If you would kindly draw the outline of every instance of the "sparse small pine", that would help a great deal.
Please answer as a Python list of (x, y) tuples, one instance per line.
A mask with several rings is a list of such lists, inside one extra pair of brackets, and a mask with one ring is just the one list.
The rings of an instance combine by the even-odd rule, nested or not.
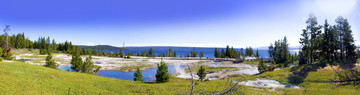
[(258, 65), (258, 69), (259, 73), (263, 73), (267, 71), (268, 70), (266, 65), (263, 60), (263, 58), (261, 58)]
[(92, 57), (90, 56), (88, 57), (87, 57), (85, 61), (84, 61), (82, 65), (81, 63), (81, 72), (86, 73), (94, 73), (92, 72), (95, 67), (94, 62), (93, 64)]
[(204, 67), (202, 66), (201, 66), (198, 71), (197, 74), (199, 76), (199, 80), (202, 81), (204, 80), (206, 76), (206, 72)]
[(72, 69), (76, 72), (82, 71), (81, 70), (81, 66), (83, 62), (81, 56), (80, 58), (80, 53), (76, 51), (75, 51), (72, 56), (71, 63), (70, 61), (71, 65), (71, 69)]
[(134, 81), (139, 81), (143, 82), (144, 81), (142, 77), (142, 74), (139, 68), (137, 68), (137, 70), (134, 74)]
[(57, 66), (55, 62), (52, 58), (52, 56), (49, 52), (48, 55), (46, 58), (46, 64), (43, 66), (56, 69)]
[(158, 67), (157, 72), (155, 76), (156, 78), (156, 82), (162, 83), (163, 82), (168, 82), (170, 78), (170, 74), (168, 72), (168, 66), (161, 60), (160, 64), (158, 64)]

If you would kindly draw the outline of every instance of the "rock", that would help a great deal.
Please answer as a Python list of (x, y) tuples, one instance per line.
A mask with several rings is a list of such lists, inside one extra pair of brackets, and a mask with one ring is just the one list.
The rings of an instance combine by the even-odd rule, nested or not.
[(209, 74), (214, 73), (216, 73), (216, 71), (208, 71), (207, 73)]
[(95, 61), (96, 64), (103, 64), (103, 62), (99, 61)]
[(289, 83), (285, 85), (285, 88), (291, 88), (293, 86)]

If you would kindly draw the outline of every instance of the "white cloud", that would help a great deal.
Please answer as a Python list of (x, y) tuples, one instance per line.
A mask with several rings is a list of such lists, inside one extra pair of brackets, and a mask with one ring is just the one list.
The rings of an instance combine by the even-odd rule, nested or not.
[(93, 46), (97, 45), (93, 43), (87, 43), (85, 44), (78, 44), (80, 45)]

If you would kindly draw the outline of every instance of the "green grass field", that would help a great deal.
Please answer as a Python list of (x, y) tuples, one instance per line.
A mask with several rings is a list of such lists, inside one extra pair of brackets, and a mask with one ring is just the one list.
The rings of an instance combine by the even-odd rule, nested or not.
[[(190, 80), (174, 78), (171, 78), (170, 82), (164, 83), (145, 83), (130, 81), (116, 79), (96, 76), (96, 75), (85, 74), (74, 72), (63, 71), (58, 69), (54, 69), (48, 68), (42, 66), (26, 64), (22, 62), (16, 62), (10, 63), (0, 62), (0, 93), (5, 94), (46, 94), (44, 95), (53, 94), (99, 94), (103, 95), (114, 94), (157, 94), (155, 95), (164, 94), (187, 94), (190, 89), (188, 86), (191, 82)], [(219, 81), (199, 82), (195, 86), (204, 89), (215, 89), (216, 85), (220, 82), (226, 82), (222, 80), (217, 80)]]
[[(32, 65), (17, 61), (10, 63), (0, 62), (0, 93), (5, 94), (42, 94), (46, 95), (57, 94), (70, 94), (74, 95), (79, 94), (99, 94), (103, 95), (116, 94), (122, 95), (127, 94), (149, 94), (162, 95), (185, 94), (189, 94), (191, 81), (187, 79), (172, 78), (168, 83), (152, 83), (154, 82), (145, 83), (130, 81), (116, 79), (96, 76), (97, 75), (84, 74), (75, 72), (71, 72), (48, 68), (37, 65)], [(265, 94), (276, 95), (317, 95), (321, 94), (326, 95), (330, 94), (333, 95), (355, 95), (360, 93), (359, 87), (350, 85), (341, 85), (326, 83), (321, 83), (315, 82), (321, 80), (328, 80), (333, 77), (332, 71), (324, 69), (321, 69), (309, 72), (303, 83), (298, 84), (302, 89), (282, 89), (268, 90), (272, 88), (249, 87), (243, 86), (241, 87), (240, 91), (248, 95), (261, 95)], [(290, 68), (286, 68), (284, 69), (278, 70), (257, 75), (240, 75), (230, 78), (230, 80), (240, 79), (241, 80), (253, 80), (257, 78), (272, 79), (280, 81), (282, 83), (290, 83), (288, 78), (294, 69)], [(216, 86), (220, 83), (220, 89), (227, 82), (226, 78), (217, 80), (201, 82), (196, 81), (195, 90), (197, 93), (200, 89), (205, 90), (215, 90)], [(301, 70), (301, 67), (296, 68)]]

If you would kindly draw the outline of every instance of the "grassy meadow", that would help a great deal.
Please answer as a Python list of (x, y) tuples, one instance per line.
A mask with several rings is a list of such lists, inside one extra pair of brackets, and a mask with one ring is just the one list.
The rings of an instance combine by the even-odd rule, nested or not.
[[(189, 94), (190, 88), (191, 80), (172, 77), (170, 81), (166, 83), (160, 83), (148, 82), (146, 83), (122, 80), (97, 76), (95, 75), (64, 71), (63, 70), (47, 68), (39, 65), (32, 65), (17, 61), (13, 62), (0, 62), (0, 92), (4, 94), (47, 94), (45, 95), (54, 94), (70, 94), (74, 95), (79, 94), (99, 94), (103, 95), (110, 94), (153, 94), (158, 95)], [(304, 78), (302, 83), (298, 84), (301, 89), (275, 88), (269, 88), (253, 87), (241, 86), (240, 91), (246, 94), (271, 94), (276, 95), (280, 94), (299, 95), (312, 95), (324, 94), (351, 95), (358, 94), (358, 86), (348, 85), (341, 85), (326, 83), (320, 83), (315, 81), (325, 81), (334, 77), (331, 69), (324, 68), (320, 68), (314, 71), (308, 72), (307, 76)], [(293, 71), (297, 71), (306, 67), (294, 67), (292, 68), (286, 68), (257, 75), (234, 75), (229, 78), (229, 80), (254, 80), (257, 78), (277, 80), (285, 84), (290, 82), (289, 76)], [(211, 91), (218, 90), (227, 83), (227, 79), (220, 79), (218, 80), (207, 81), (203, 82), (195, 81), (195, 92), (197, 92), (201, 89)], [(216, 89), (218, 83), (220, 87)]]

